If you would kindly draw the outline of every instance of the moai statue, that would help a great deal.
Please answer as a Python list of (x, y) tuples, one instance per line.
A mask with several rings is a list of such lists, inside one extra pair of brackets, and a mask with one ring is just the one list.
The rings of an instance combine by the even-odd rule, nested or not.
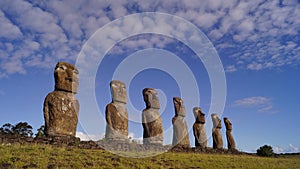
[(217, 114), (211, 114), (212, 119), (213, 123), (212, 135), (213, 139), (213, 148), (215, 149), (219, 149), (223, 148), (223, 143), (222, 136), (220, 130), (222, 128), (221, 123), (221, 118), (220, 120)]
[(175, 97), (174, 96), (173, 100), (175, 112), (175, 116), (172, 118), (173, 130), (173, 140), (172, 145), (175, 146), (177, 145), (180, 146), (190, 147), (190, 143), (189, 139), (188, 128), (185, 118), (186, 114), (185, 106), (183, 105), (183, 101), (181, 98)]
[(106, 131), (105, 138), (109, 140), (121, 141), (125, 142), (128, 141), (128, 113), (126, 108), (127, 98), (126, 87), (124, 83), (120, 81), (116, 80), (114, 80), (110, 82), (110, 87), (112, 98), (112, 102), (107, 105), (105, 110), (107, 126), (106, 124)]
[(78, 86), (79, 82), (78, 77), (78, 72), (77, 68), (73, 65), (69, 63), (63, 62), (58, 62), (55, 68), (54, 74), (55, 82), (55, 90), (47, 95), (44, 102), (44, 106), (43, 111), (44, 111), (45, 127), (45, 132), (46, 136), (70, 136), (75, 137), (78, 120), (79, 104), (78, 100), (75, 97), (75, 95), (78, 91)]
[(155, 144), (162, 145), (163, 143), (163, 132), (162, 121), (160, 115), (158, 111), (160, 108), (160, 104), (158, 96), (157, 91), (151, 88), (145, 88), (143, 91), (143, 97), (146, 104), (146, 108), (143, 110), (142, 115), (143, 135), (143, 144), (147, 145), (151, 144)]
[(193, 126), (193, 132), (195, 139), (195, 147), (206, 148), (207, 146), (207, 138), (206, 131), (204, 127), (205, 121), (205, 115), (202, 111), (200, 107), (194, 107), (193, 110), (194, 115), (195, 119), (195, 122)]
[(229, 119), (230, 118), (225, 117), (224, 120), (224, 122), (226, 127), (226, 131), (227, 145), (228, 149), (236, 149), (236, 145), (233, 137), (231, 131), (232, 133), (232, 125)]

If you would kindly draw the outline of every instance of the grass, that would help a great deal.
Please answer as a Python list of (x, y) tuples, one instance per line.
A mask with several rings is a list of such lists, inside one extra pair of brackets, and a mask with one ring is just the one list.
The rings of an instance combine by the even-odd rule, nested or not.
[(48, 145), (40, 145), (34, 144), (28, 145), (20, 145), (18, 144), (6, 145), (1, 144), (0, 147), (0, 168), (14, 168), (18, 169), (23, 168), (39, 168), (43, 169), (70, 168), (148, 168), (202, 168), (219, 168), (232, 168), (230, 169), (239, 168), (259, 168), (274, 169), (278, 168), (283, 169), (300, 169), (300, 155), (281, 156), (277, 158), (270, 158), (260, 157), (253, 155), (227, 155), (207, 154), (185, 153), (172, 153), (170, 152), (151, 157), (143, 158), (127, 158), (116, 155), (103, 150), (82, 149), (66, 147), (56, 147)]

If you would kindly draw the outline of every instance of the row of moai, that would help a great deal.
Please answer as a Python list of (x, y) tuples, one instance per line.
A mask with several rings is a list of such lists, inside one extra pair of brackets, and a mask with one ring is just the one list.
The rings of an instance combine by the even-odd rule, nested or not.
[[(60, 136), (75, 137), (78, 120), (79, 104), (75, 96), (78, 91), (78, 70), (74, 65), (64, 62), (58, 62), (55, 68), (54, 74), (55, 82), (55, 90), (47, 95), (44, 102), (44, 106), (45, 132), (46, 136)], [(127, 98), (126, 87), (124, 83), (114, 79), (110, 84), (112, 102), (107, 105), (105, 110), (106, 122), (107, 123), (106, 128), (105, 138), (109, 140), (125, 142), (128, 141), (128, 113), (126, 108)], [(160, 105), (157, 91), (152, 88), (146, 88), (142, 91), (144, 100), (146, 107), (142, 113), (143, 139), (143, 144), (148, 145), (163, 145), (163, 131), (162, 120), (159, 113)], [(173, 101), (175, 111), (175, 115), (172, 119), (173, 129), (173, 137), (172, 146), (179, 146), (190, 147), (190, 143), (187, 124), (185, 119), (186, 113), (185, 107), (182, 99), (174, 96)], [(193, 109), (195, 120), (193, 127), (193, 132), (195, 139), (195, 147), (206, 148), (207, 146), (207, 138), (204, 126), (205, 122), (205, 115), (198, 106)], [(221, 127), (221, 121), (217, 115), (218, 114), (212, 114), (213, 127), (212, 131), (213, 143), (213, 148), (223, 148), (223, 143), (222, 136), (220, 131)], [(231, 133), (232, 129), (232, 125), (228, 118), (224, 118), (224, 122), (226, 127), (226, 133), (228, 149), (235, 149), (235, 142)]]

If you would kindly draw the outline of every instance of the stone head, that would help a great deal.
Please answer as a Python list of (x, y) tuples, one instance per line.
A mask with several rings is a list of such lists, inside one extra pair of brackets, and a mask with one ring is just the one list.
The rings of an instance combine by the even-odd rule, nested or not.
[(122, 82), (117, 80), (112, 80), (110, 83), (110, 88), (112, 97), (112, 101), (115, 102), (127, 103), (127, 96), (125, 83)]
[(221, 120), (218, 116), (217, 114), (211, 114), (212, 119), (213, 123), (213, 127), (216, 128), (222, 128), (221, 124)]
[(175, 116), (181, 116), (185, 117), (186, 116), (186, 112), (185, 107), (183, 104), (183, 100), (181, 98), (177, 97), (173, 97), (173, 100), (175, 112)]
[(149, 108), (153, 108), (158, 109), (160, 108), (160, 104), (157, 91), (155, 89), (151, 88), (146, 88), (144, 89), (143, 90), (143, 97), (146, 104), (146, 107)]
[(55, 84), (55, 90), (60, 90), (68, 92), (76, 93), (78, 92), (78, 88), (79, 82), (78, 75), (79, 73), (77, 68), (73, 65), (69, 63), (65, 62), (58, 62), (56, 65), (54, 72)]
[(200, 107), (194, 107), (193, 110), (194, 115), (196, 122), (201, 123), (205, 123), (205, 115), (202, 111)]
[(232, 130), (232, 125), (229, 119), (229, 118), (226, 117), (223, 119), (226, 127), (226, 130)]

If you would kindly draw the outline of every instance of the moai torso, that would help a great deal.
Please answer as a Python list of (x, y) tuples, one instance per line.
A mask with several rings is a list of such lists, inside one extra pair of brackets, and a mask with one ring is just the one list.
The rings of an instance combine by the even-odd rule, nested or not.
[(111, 94), (112, 96), (112, 102), (106, 106), (106, 111), (105, 109), (106, 117), (106, 123), (107, 121), (105, 138), (110, 139), (108, 140), (125, 141), (128, 139), (128, 113), (126, 107), (127, 100), (126, 87), (124, 83), (120, 81), (114, 80), (110, 83)]
[(212, 117), (213, 125), (212, 133), (213, 141), (213, 148), (218, 149), (224, 148), (223, 147), (223, 141), (220, 129), (222, 128), (221, 123), (221, 121), (217, 115), (218, 114), (212, 114), (211, 117)]
[(185, 106), (183, 105), (183, 101), (181, 98), (175, 97), (174, 96), (173, 100), (175, 111), (175, 118), (174, 116), (172, 120), (173, 128), (173, 138), (172, 145), (174, 146), (178, 145), (183, 146), (190, 147), (190, 144), (188, 132), (188, 127), (186, 122), (184, 118), (185, 118), (186, 114)]
[(202, 109), (198, 107), (194, 107), (193, 111), (195, 119), (195, 122), (193, 126), (193, 132), (195, 139), (195, 145), (196, 147), (205, 148), (207, 147), (207, 140), (206, 131), (204, 127), (205, 121), (205, 114), (200, 110)]
[(151, 88), (146, 88), (143, 90), (143, 94), (144, 100), (146, 104), (146, 108), (143, 110), (142, 115), (143, 134), (143, 144), (157, 144), (162, 145), (163, 143), (163, 132), (162, 121), (160, 115), (158, 111), (160, 107), (157, 91)]
[(228, 149), (236, 149), (236, 146), (235, 141), (232, 135), (232, 125), (229, 119), (225, 117), (224, 120), (224, 122), (226, 127), (226, 131), (227, 145)]
[(47, 95), (44, 102), (44, 106), (43, 111), (44, 111), (45, 127), (45, 132), (46, 136), (71, 136), (76, 137), (76, 130), (78, 122), (79, 103), (75, 96), (78, 90), (78, 72), (77, 68), (73, 65), (65, 62), (58, 62), (55, 68), (54, 74), (55, 80), (55, 90)]

